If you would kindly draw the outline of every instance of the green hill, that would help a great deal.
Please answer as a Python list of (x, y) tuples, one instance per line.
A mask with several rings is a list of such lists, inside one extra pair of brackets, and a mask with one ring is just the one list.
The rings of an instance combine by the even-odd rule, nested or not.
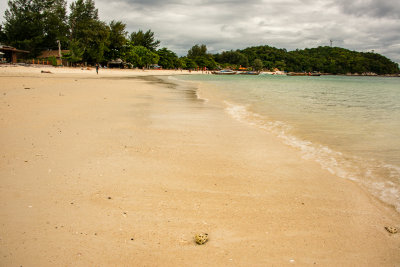
[(380, 75), (385, 74), (389, 74), (400, 73), (398, 64), (379, 54), (370, 52), (359, 52), (337, 47), (329, 47), (327, 46), (293, 51), (289, 51), (268, 46), (256, 46), (234, 51), (229, 51), (214, 55), (215, 60), (222, 65), (234, 65), (251, 66), (255, 59), (260, 59), (263, 63), (265, 69), (272, 69), (277, 68), (281, 70), (300, 72), (308, 72), (317, 71), (325, 73), (339, 74), (372, 72)]

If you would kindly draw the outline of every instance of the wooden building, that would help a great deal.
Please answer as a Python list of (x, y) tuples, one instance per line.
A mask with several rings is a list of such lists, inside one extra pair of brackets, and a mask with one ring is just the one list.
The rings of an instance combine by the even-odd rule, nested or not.
[(29, 51), (21, 50), (17, 49), (13, 47), (4, 45), (0, 45), (0, 52), (4, 53), (3, 57), (7, 63), (17, 63), (18, 55), (18, 54), (25, 53), (29, 53)]
[[(65, 54), (70, 52), (70, 50), (45, 50), (47, 51), (43, 51), (39, 57), (38, 55), (38, 59), (47, 59), (53, 57), (55, 58), (57, 62), (57, 66), (63, 65), (67, 65), (67, 61), (62, 59), (62, 54)], [(60, 54), (61, 51), (61, 56)]]

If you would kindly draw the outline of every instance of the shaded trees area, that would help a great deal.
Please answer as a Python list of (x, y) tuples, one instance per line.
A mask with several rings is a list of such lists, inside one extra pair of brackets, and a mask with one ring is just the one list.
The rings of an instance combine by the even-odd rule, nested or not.
[(103, 61), (106, 48), (108, 43), (109, 33), (109, 29), (105, 23), (99, 20), (98, 11), (95, 7), (93, 0), (78, 0), (70, 5), (71, 13), (69, 17), (70, 39), (70, 48), (72, 57), (78, 61), (91, 62), (99, 62)]
[[(160, 57), (156, 50), (161, 41), (155, 39), (154, 34), (151, 30), (134, 32), (129, 37), (124, 22), (114, 20), (107, 24), (100, 20), (94, 0), (77, 0), (71, 3), (69, 15), (66, 11), (66, 0), (10, 0), (5, 15), (5, 22), (0, 28), (0, 41), (11, 46), (30, 51), (29, 58), (36, 58), (44, 51), (58, 49), (58, 41), (60, 41), (62, 48), (70, 51), (62, 56), (72, 63), (81, 63), (86, 62), (90, 64), (101, 63), (105, 64), (109, 61), (119, 59), (132, 64), (137, 67), (146, 67), (151, 64), (157, 63)], [(176, 56), (176, 61), (180, 61), (176, 54), (171, 54)]]
[(178, 57), (175, 53), (170, 50), (169, 50), (166, 48), (162, 48), (157, 51), (157, 56), (158, 54), (159, 58), (158, 64), (164, 68), (165, 69), (174, 69), (181, 68), (182, 66), (182, 60), (178, 58)]
[(126, 30), (126, 24), (120, 21), (114, 21), (114, 20), (110, 22), (109, 27), (109, 32), (108, 45), (105, 52), (104, 57), (107, 61), (109, 61), (115, 59), (120, 59), (124, 57), (127, 50), (127, 37), (128, 33)]
[(67, 45), (67, 36), (68, 32), (66, 6), (65, 0), (16, 0), (8, 2), (8, 8), (5, 12), (4, 16), (5, 20), (2, 32), (2, 39), (9, 45), (17, 47), (20, 49), (31, 51), (31, 55), (35, 56), (39, 55), (41, 51), (48, 49), (53, 49), (58, 47), (57, 40), (60, 40), (65, 48)]
[(217, 64), (212, 54), (207, 53), (207, 48), (205, 44), (200, 45), (196, 44), (192, 48), (188, 50), (187, 56), (184, 60), (186, 67), (187, 68), (191, 69), (198, 68), (216, 69), (217, 68)]

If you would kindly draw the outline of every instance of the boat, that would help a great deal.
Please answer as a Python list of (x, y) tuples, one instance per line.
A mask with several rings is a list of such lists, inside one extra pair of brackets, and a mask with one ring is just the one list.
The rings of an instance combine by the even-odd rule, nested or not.
[(321, 76), (321, 73), (317, 72), (307, 72), (309, 73), (305, 72), (290, 72), (286, 75), (289, 76)]
[(319, 72), (313, 72), (309, 75), (312, 76), (321, 76), (321, 73)]
[(308, 76), (308, 73), (302, 72), (291, 72), (287, 73), (287, 76)]
[(232, 70), (226, 69), (224, 70), (217, 71), (213, 71), (210, 73), (217, 75), (233, 75), (237, 74), (237, 72)]
[(239, 73), (239, 74), (244, 75), (258, 75), (261, 73), (257, 71), (242, 71), (240, 72)]

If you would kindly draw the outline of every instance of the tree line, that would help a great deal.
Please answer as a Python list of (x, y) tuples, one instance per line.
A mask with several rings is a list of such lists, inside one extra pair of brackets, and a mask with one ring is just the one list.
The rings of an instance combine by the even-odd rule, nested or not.
[(160, 41), (155, 38), (154, 34), (151, 30), (128, 33), (126, 29), (126, 24), (121, 21), (114, 20), (109, 23), (100, 20), (94, 0), (77, 0), (69, 5), (70, 11), (68, 15), (66, 0), (9, 0), (8, 7), (4, 15), (5, 21), (0, 27), (0, 42), (25, 50), (30, 51), (29, 57), (34, 58), (40, 55), (42, 51), (58, 49), (58, 41), (63, 49), (70, 51), (62, 56), (72, 63), (86, 62), (90, 64), (100, 63), (104, 64), (115, 59), (120, 59), (134, 67), (147, 67), (152, 64), (158, 64), (166, 69), (184, 68), (188, 69), (205, 68), (209, 69), (228, 68), (246, 68), (272, 70), (276, 69), (299, 72), (308, 72), (317, 71), (336, 74), (372, 72), (379, 74), (391, 74), (400, 72), (398, 64), (379, 54), (371, 52), (361, 52), (351, 51), (343, 48), (327, 46), (301, 50), (289, 51), (265, 45), (236, 50), (226, 51), (215, 54), (208, 53), (206, 45), (195, 44), (184, 57), (178, 57), (176, 53), (164, 47), (159, 50)]

